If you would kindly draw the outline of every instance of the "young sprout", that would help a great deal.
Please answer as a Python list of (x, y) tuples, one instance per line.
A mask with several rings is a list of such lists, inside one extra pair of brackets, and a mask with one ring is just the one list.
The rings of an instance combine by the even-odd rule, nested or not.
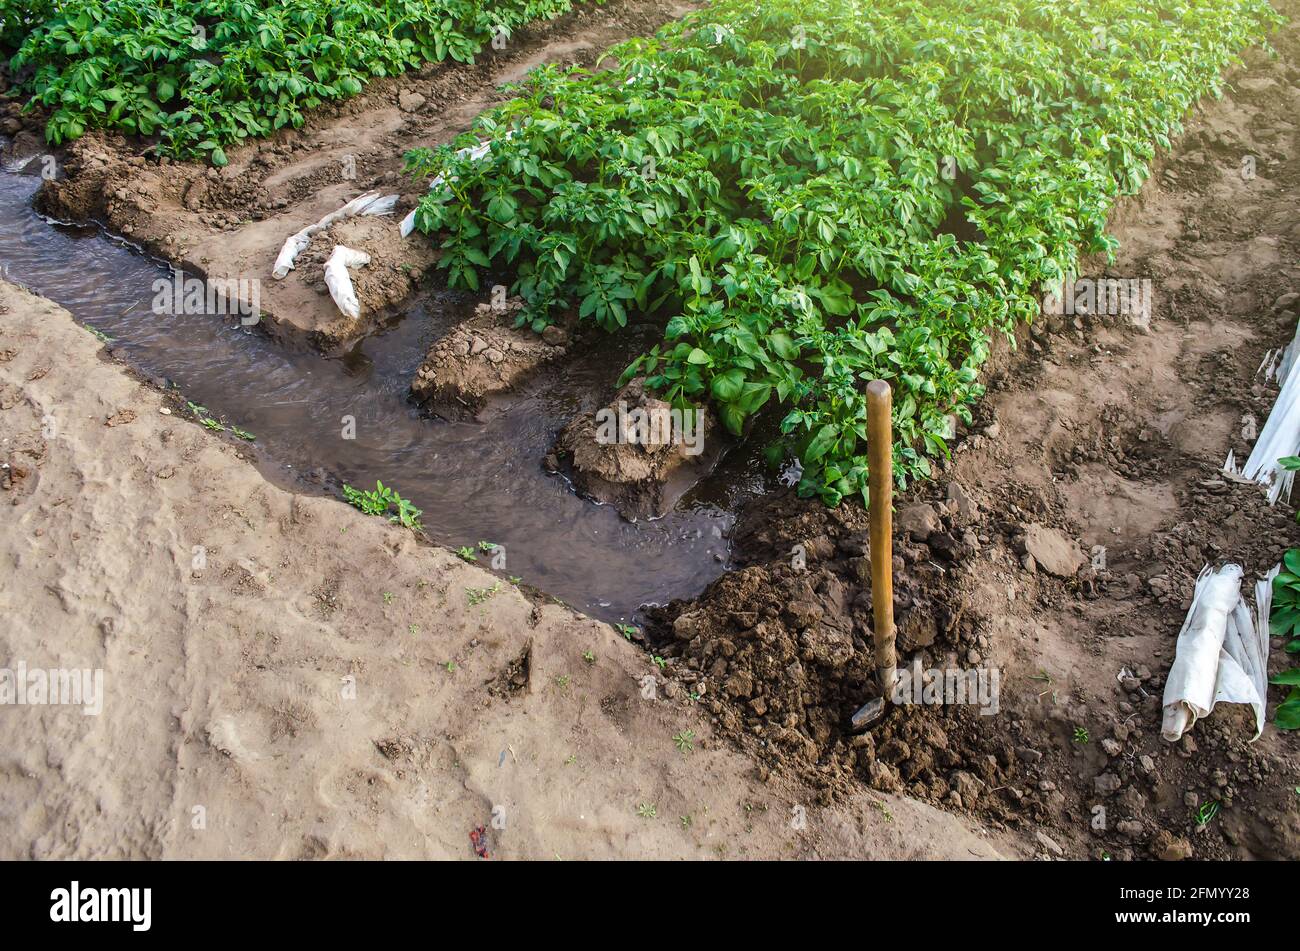
[(1221, 806), (1220, 802), (1216, 800), (1210, 800), (1200, 806), (1194, 816), (1195, 821), (1198, 829), (1204, 829), (1219, 813)]

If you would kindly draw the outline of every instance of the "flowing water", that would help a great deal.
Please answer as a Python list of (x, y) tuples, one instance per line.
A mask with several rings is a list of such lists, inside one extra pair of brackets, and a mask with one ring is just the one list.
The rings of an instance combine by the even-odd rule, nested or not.
[[(337, 492), (342, 482), (369, 489), (380, 479), (423, 509), (422, 523), (430, 537), (453, 548), (488, 540), (505, 546), (505, 571), (605, 620), (631, 620), (641, 606), (694, 595), (725, 569), (728, 532), (736, 505), (762, 487), (763, 475), (750, 458), (731, 459), (664, 518), (632, 524), (607, 507), (578, 498), (564, 479), (546, 473), (539, 464), (557, 432), (580, 409), (607, 395), (622, 364), (605, 359), (585, 360), (539, 381), (483, 421), (454, 422), (422, 417), (406, 397), (409, 383), (430, 343), (466, 314), (473, 302), (444, 294), (418, 300), (403, 318), (336, 357), (271, 340), (259, 330), (239, 327), (237, 318), (201, 314), (157, 315), (152, 308), (155, 281), (173, 279), (171, 268), (94, 227), (55, 225), (33, 212), (31, 201), (41, 181), (37, 174), (0, 172), (0, 274), (69, 309), (76, 319), (111, 337), (114, 354), (149, 378), (165, 382), (218, 417), (255, 434), (260, 468), (269, 476), (303, 491)], [(345, 416), (355, 417), (355, 439), (343, 439)], [(382, 576), (383, 565), (363, 565), (357, 569)]]

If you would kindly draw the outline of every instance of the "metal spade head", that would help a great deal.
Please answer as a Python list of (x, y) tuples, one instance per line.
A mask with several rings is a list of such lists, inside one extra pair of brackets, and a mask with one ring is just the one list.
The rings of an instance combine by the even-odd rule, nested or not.
[(851, 732), (860, 732), (873, 726), (883, 719), (887, 706), (886, 699), (882, 696), (870, 701), (853, 714), (851, 721)]
[(881, 721), (890, 707), (889, 698), (897, 679), (897, 668), (891, 664), (890, 666), (882, 667), (877, 670), (877, 678), (882, 690), (882, 694), (866, 703), (853, 714), (850, 721), (851, 732), (856, 733), (868, 729)]

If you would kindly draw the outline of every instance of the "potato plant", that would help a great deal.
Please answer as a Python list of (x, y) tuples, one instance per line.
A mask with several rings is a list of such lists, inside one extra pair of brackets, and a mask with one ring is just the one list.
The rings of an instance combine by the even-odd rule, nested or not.
[(573, 0), (386, 0), (382, 4), (361, 0), (64, 0), (60, 1), (0, 0), (0, 49), (14, 50), (10, 63), (35, 101), (52, 110), (45, 132), (53, 144), (77, 138), (90, 128), (110, 128), (133, 134), (156, 135), (163, 153), (184, 159), (204, 155), (224, 165), (226, 146), (286, 126), (301, 127), (306, 109), (360, 93), (368, 79), (398, 74), (432, 60), (470, 62), (498, 34), (506, 37), (523, 24), (569, 11)]
[[(1080, 250), (1114, 252), (1105, 217), (1116, 198), (1141, 186), (1151, 160), (1200, 97), (1219, 92), (1223, 70), (1280, 20), (1264, 0), (832, 0), (810, 5), (794, 0), (721, 0), (656, 34), (614, 48), (604, 70), (542, 68), (529, 75), (514, 99), (480, 118), (471, 133), (446, 148), (410, 152), (407, 169), (418, 177), (445, 176), (417, 209), (417, 227), (437, 240), (451, 285), (477, 288), (486, 269), (510, 273), (527, 306), (521, 317), (539, 331), (568, 309), (612, 332), (640, 313), (664, 320), (664, 340), (627, 367), (678, 405), (712, 399), (730, 431), (742, 435), (754, 414), (779, 404), (784, 443), (802, 462), (801, 492), (835, 504), (848, 495), (868, 501), (864, 384), (877, 376), (894, 384), (895, 476), (900, 484), (930, 473), (929, 459), (946, 453), (956, 417), (968, 421), (992, 337), (1036, 316), (1043, 287), (1074, 267)], [(494, 141), (482, 162), (454, 154), (479, 138)]]

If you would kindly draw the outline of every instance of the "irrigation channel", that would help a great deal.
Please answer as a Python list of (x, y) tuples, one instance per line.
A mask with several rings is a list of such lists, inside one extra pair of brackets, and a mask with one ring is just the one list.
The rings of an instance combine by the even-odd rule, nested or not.
[[(23, 172), (0, 171), (0, 274), (66, 307), (76, 319), (110, 337), (114, 354), (147, 378), (175, 387), (188, 399), (256, 436), (258, 464), (266, 476), (304, 491), (338, 493), (343, 482), (370, 489), (380, 479), (423, 508), (422, 524), (431, 539), (454, 548), (488, 541), (506, 546), (506, 572), (594, 616), (610, 621), (633, 620), (639, 607), (695, 595), (726, 568), (729, 532), (737, 505), (762, 488), (766, 476), (751, 458), (730, 459), (661, 519), (631, 523), (611, 508), (577, 497), (565, 479), (545, 472), (540, 463), (559, 429), (580, 410), (607, 400), (620, 367), (605, 359), (580, 360), (536, 381), (482, 421), (450, 421), (422, 416), (407, 397), (409, 381), (431, 342), (470, 312), (475, 300), (442, 292), (421, 296), (404, 316), (339, 356), (274, 341), (258, 329), (241, 327), (236, 316), (153, 313), (154, 282), (172, 279), (172, 268), (95, 226), (55, 224), (34, 212), (32, 200), (41, 182), (35, 161)], [(355, 439), (343, 439), (344, 416), (355, 417)], [(383, 566), (361, 565), (357, 570), (382, 575)]]

